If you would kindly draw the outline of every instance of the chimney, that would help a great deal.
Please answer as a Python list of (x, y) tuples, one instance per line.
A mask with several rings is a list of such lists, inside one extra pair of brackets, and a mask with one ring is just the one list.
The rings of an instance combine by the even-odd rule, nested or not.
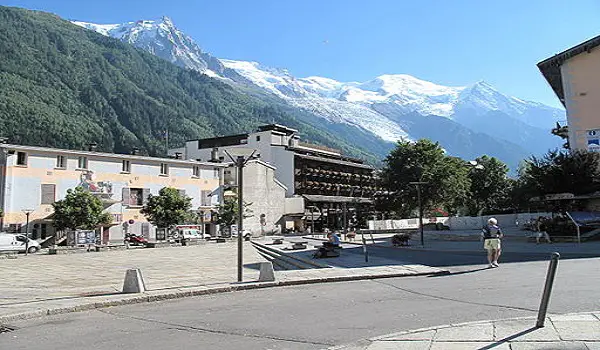
[(175, 152), (175, 159), (182, 159), (182, 153), (180, 152)]
[(217, 149), (216, 147), (212, 149), (211, 154), (210, 161), (213, 162), (218, 162), (218, 147)]
[(131, 153), (131, 155), (138, 155), (139, 153), (139, 148), (134, 148), (136, 147), (132, 148)]
[(88, 144), (88, 151), (92, 151), (92, 152), (96, 151), (97, 147), (97, 143), (95, 142), (93, 142)]

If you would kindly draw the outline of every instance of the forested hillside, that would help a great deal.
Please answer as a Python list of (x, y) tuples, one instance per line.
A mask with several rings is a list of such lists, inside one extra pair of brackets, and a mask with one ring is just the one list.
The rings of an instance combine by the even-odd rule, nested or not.
[(0, 136), (8, 137), (11, 143), (80, 149), (90, 142), (97, 142), (100, 150), (123, 153), (136, 146), (151, 155), (164, 155), (165, 145), (162, 135), (164, 130), (169, 129), (169, 142), (171, 147), (182, 145), (184, 140), (253, 131), (260, 124), (276, 122), (299, 129), (304, 139), (341, 149), (350, 154), (375, 162), (375, 156), (335, 136), (309, 124), (300, 116), (282, 106), (264, 101), (243, 93), (222, 82), (193, 71), (184, 69), (119, 41), (76, 26), (54, 15), (46, 13), (14, 8), (0, 7)]

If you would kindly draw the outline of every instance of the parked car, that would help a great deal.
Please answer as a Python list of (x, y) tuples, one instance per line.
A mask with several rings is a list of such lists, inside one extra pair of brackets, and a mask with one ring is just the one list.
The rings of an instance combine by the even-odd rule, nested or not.
[(186, 240), (193, 239), (210, 239), (211, 235), (207, 233), (202, 233), (202, 228), (198, 225), (177, 225), (176, 228), (176, 233), (175, 238), (178, 242), (182, 239)]
[(10, 251), (25, 252), (26, 244), (27, 239), (28, 241), (28, 249), (27, 247), (29, 253), (35, 253), (41, 248), (39, 243), (34, 240), (26, 238), (26, 235), (18, 234), (0, 233), (0, 251)]

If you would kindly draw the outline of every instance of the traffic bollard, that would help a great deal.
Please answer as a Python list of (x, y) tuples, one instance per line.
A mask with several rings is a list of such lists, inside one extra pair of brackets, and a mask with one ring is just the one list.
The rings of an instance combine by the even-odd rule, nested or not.
[(536, 326), (538, 328), (543, 328), (552, 289), (556, 272), (557, 267), (560, 256), (559, 252), (553, 252), (552, 255), (548, 270), (541, 302), (539, 310), (538, 315)]

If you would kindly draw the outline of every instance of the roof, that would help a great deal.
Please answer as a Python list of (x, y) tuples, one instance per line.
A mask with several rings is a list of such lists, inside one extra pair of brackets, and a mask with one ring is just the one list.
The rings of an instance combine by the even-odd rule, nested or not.
[(306, 199), (312, 202), (323, 202), (346, 203), (373, 203), (373, 200), (369, 198), (359, 197), (332, 196), (320, 195), (301, 195)]
[(538, 63), (537, 66), (554, 91), (557, 96), (563, 105), (565, 105), (561, 72), (560, 68), (563, 63), (567, 60), (584, 52), (589, 52), (594, 48), (600, 45), (600, 35), (599, 35), (582, 43), (570, 48), (547, 59)]
[(356, 167), (366, 169), (373, 170), (373, 167), (364, 164), (335, 159), (323, 157), (313, 156), (295, 153), (295, 156), (298, 157), (317, 161), (326, 162), (353, 167)]
[(5, 144), (0, 144), (0, 148), (18, 151), (34, 151), (51, 153), (74, 154), (72, 155), (90, 156), (110, 158), (118, 159), (137, 160), (168, 163), (172, 164), (193, 165), (198, 165), (214, 167), (226, 167), (226, 165), (220, 163), (204, 162), (199, 162), (195, 160), (190, 160), (167, 158), (153, 157), (137, 155), (111, 153), (80, 150), (73, 150), (23, 145)]
[(239, 134), (223, 136), (203, 139), (193, 140), (198, 142), (198, 148), (201, 149), (219, 147), (238, 145), (242, 144), (241, 140), (247, 139), (249, 136), (248, 132), (243, 134)]
[(290, 135), (294, 134), (298, 132), (298, 130), (294, 129), (278, 124), (271, 124), (267, 125), (259, 126), (258, 129), (260, 131), (277, 131), (285, 133), (286, 135)]

